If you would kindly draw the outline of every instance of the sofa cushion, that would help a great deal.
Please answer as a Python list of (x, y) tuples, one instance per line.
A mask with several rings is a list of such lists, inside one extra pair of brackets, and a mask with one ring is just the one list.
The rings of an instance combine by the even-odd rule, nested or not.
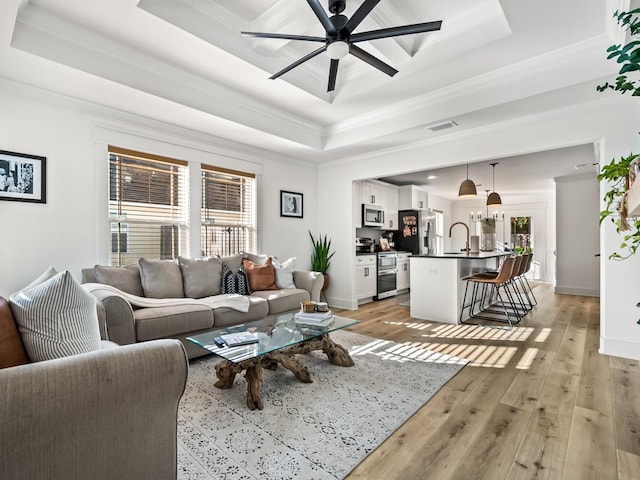
[(29, 359), (34, 362), (69, 356), (99, 350), (100, 346), (100, 336), (95, 297), (84, 290), (68, 271), (64, 271), (38, 285), (24, 289), (10, 296), (10, 306)]
[(242, 260), (244, 256), (242, 253), (230, 256), (221, 258), (222, 265), (224, 268), (225, 264), (234, 275), (239, 271), (239, 270), (242, 265)]
[(281, 263), (274, 257), (272, 262), (275, 269), (276, 279), (276, 283), (277, 287), (283, 289), (296, 288), (293, 278), (293, 274), (295, 267), (296, 257), (293, 257)]
[(228, 266), (223, 264), (221, 279), (221, 294), (232, 294), (249, 295), (251, 292), (249, 286), (249, 282), (247, 274), (243, 266), (238, 269), (237, 273), (233, 273)]
[(141, 282), (145, 297), (152, 298), (184, 298), (184, 293), (181, 270), (177, 262), (173, 260), (153, 260), (144, 258), (140, 258), (138, 262), (140, 269)]
[(214, 322), (214, 327), (219, 328), (239, 324), (261, 319), (265, 317), (269, 314), (269, 306), (266, 300), (257, 296), (251, 295), (249, 298), (250, 304), (248, 312), (240, 312), (231, 308), (223, 307), (217, 308), (213, 310)]
[(273, 267), (271, 258), (267, 258), (265, 264), (259, 265), (245, 257), (243, 260), (243, 268), (246, 270), (249, 282), (250, 291), (277, 290), (275, 271), (274, 267)]
[(114, 266), (109, 266), (95, 265), (93, 270), (98, 283), (109, 285), (127, 293), (138, 296), (144, 296), (140, 273), (140, 267), (136, 264), (131, 264), (122, 267)]
[(200, 305), (191, 304), (187, 305), (179, 305), (148, 308), (141, 308), (134, 311), (136, 335), (137, 341), (144, 341), (167, 337), (172, 337), (181, 334), (195, 331), (212, 327), (214, 323), (214, 318), (212, 309), (205, 305)]
[(12, 313), (9, 304), (6, 299), (0, 297), (0, 369), (29, 363), (29, 361)]
[(194, 258), (192, 259), (178, 256), (178, 259), (183, 281), (184, 293), (186, 297), (193, 298), (200, 298), (220, 294), (222, 263), (220, 257), (202, 258)]
[(300, 310), (300, 302), (310, 300), (310, 295), (307, 290), (299, 289), (283, 289), (272, 291), (258, 291), (252, 293), (252, 297), (261, 297), (268, 301), (269, 308), (269, 315), (290, 311), (296, 309)]
[(248, 252), (242, 252), (243, 258), (243, 259), (247, 259), (253, 262), (258, 265), (264, 265), (270, 257), (268, 255), (264, 255), (256, 254)]
[(47, 270), (25, 287), (22, 290), (28, 289), (35, 286), (39, 285), (52, 278), (59, 273), (54, 267), (50, 266)]

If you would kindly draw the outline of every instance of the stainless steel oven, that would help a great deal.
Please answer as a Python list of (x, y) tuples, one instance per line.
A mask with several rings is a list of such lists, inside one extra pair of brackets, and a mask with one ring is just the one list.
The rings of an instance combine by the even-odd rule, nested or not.
[(377, 294), (375, 299), (379, 300), (397, 295), (397, 252), (378, 252), (377, 257)]

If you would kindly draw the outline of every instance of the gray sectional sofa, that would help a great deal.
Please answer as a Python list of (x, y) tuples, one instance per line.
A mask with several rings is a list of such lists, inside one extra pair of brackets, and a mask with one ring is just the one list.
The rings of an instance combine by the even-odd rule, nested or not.
[[(176, 338), (182, 341), (190, 359), (210, 353), (185, 339), (186, 337), (218, 328), (241, 324), (271, 316), (299, 310), (301, 301), (311, 300), (318, 301), (324, 280), (320, 272), (294, 270), (294, 258), (282, 263), (269, 256), (244, 253), (224, 258), (217, 257), (193, 259), (180, 257), (176, 260), (152, 260), (141, 258), (138, 263), (122, 267), (96, 266), (82, 270), (83, 287), (97, 298), (104, 309), (107, 333), (110, 340), (121, 345), (163, 338)], [(246, 281), (260, 289), (241, 291)], [(234, 284), (243, 295), (229, 291)]]

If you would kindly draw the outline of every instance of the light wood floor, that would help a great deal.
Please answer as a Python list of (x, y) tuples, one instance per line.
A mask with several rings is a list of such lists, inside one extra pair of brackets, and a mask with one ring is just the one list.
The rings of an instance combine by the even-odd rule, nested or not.
[(457, 326), (414, 320), (409, 316), (409, 308), (396, 305), (407, 296), (362, 305), (357, 311), (333, 310), (341, 315), (358, 319), (363, 322), (350, 330), (364, 334), (465, 357), (471, 361), (421, 409), (357, 467), (347, 480), (490, 479), (640, 480), (640, 362), (599, 355), (599, 300), (595, 298), (553, 294), (551, 286), (544, 283), (534, 288), (539, 304), (512, 332), (473, 326)]

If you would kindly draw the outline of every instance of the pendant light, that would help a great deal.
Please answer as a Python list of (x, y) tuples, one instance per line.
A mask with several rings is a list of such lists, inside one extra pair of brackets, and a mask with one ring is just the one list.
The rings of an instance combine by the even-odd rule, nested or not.
[(468, 178), (468, 163), (467, 166), (467, 178), (461, 184), (459, 188), (459, 192), (458, 197), (468, 197), (477, 195), (476, 187), (474, 182)]
[(486, 204), (487, 206), (492, 205), (500, 205), (502, 204), (500, 195), (496, 192), (495, 191), (495, 166), (499, 164), (497, 163), (493, 163), (489, 164), (493, 167), (493, 191), (488, 195)]

